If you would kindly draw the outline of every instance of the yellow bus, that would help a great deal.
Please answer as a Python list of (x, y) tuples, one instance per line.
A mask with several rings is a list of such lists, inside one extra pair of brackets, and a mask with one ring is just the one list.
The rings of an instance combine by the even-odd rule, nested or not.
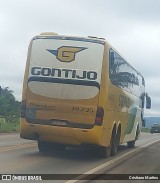
[(124, 59), (117, 52), (105, 39), (93, 37), (81, 37), (65, 36), (54, 33), (44, 33), (34, 37), (31, 41), (29, 46), (23, 85), (21, 121), (21, 128), (20, 137), (26, 139), (34, 140), (38, 142), (38, 147), (40, 152), (45, 152), (52, 148), (64, 150), (66, 146), (75, 146), (86, 145), (95, 146), (99, 153), (103, 157), (107, 157), (111, 155), (115, 155), (119, 144), (127, 142), (128, 147), (133, 148), (139, 135), (143, 120), (144, 106), (151, 108), (151, 99), (145, 92), (145, 82), (143, 76), (138, 72)]

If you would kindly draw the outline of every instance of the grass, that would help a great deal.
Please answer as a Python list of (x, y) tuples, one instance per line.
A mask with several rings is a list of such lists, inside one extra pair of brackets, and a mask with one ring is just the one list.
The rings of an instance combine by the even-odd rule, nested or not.
[(11, 123), (7, 122), (4, 122), (4, 120), (0, 119), (0, 133), (6, 133), (19, 132), (20, 130), (20, 125), (19, 121)]
[[(19, 121), (13, 122), (11, 123), (5, 122), (4, 118), (0, 118), (0, 133), (6, 133), (19, 132), (20, 130), (20, 125)], [(146, 128), (143, 127), (141, 130), (143, 132), (145, 132), (150, 133), (150, 129)]]
[(141, 130), (141, 132), (145, 132), (150, 133), (150, 129), (143, 127)]

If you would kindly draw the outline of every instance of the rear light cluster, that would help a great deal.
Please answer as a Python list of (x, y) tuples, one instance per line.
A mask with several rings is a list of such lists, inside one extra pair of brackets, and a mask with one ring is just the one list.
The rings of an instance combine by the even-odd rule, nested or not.
[(22, 100), (21, 105), (21, 118), (25, 118), (26, 116), (26, 100)]
[(102, 107), (98, 106), (97, 109), (95, 123), (95, 125), (101, 126), (103, 121), (104, 111), (104, 109)]

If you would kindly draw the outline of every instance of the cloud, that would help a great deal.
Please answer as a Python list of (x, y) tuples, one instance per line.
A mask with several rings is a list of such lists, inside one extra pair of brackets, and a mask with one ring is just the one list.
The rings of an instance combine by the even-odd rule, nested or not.
[(159, 42), (160, 38), (160, 13), (159, 9), (160, 5), (160, 1), (156, 0), (133, 0), (135, 1), (127, 0), (93, 0), (67, 0), (69, 1), (63, 0), (15, 0), (14, 1), (6, 0), (1, 2), (0, 11), (0, 46), (1, 50), (0, 61), (1, 65), (0, 70), (1, 86), (9, 86), (11, 90), (13, 90), (18, 100), (21, 100), (21, 91), (24, 71), (27, 54), (27, 49), (31, 38), (36, 35), (46, 31), (53, 31), (65, 35), (94, 36), (103, 37), (113, 45), (126, 60), (143, 75), (146, 81), (146, 91), (151, 95), (153, 108), (150, 113), (147, 109), (147, 114), (153, 115), (152, 113), (160, 116), (159, 110), (160, 106), (158, 102), (159, 94), (159, 90), (158, 83), (160, 83), (160, 75), (159, 71), (160, 65), (159, 61), (160, 55), (160, 46)]

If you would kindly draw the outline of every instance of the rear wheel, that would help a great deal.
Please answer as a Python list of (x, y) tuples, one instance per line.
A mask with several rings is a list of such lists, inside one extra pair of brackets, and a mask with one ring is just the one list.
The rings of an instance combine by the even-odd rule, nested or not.
[(106, 158), (110, 157), (111, 151), (111, 147), (110, 146), (108, 147), (100, 146), (99, 149), (99, 154), (101, 158)]
[(135, 140), (133, 141), (127, 142), (127, 147), (130, 148), (134, 148), (135, 146)]
[(108, 158), (111, 154), (111, 156), (115, 156), (116, 155), (119, 143), (120, 136), (120, 132), (119, 129), (117, 135), (116, 132), (116, 127), (114, 127), (114, 130), (113, 128), (110, 144), (110, 146), (108, 147), (101, 146), (100, 149), (100, 156), (103, 158)]
[(115, 129), (112, 133), (111, 144), (111, 156), (115, 156), (115, 155), (117, 152), (117, 145), (116, 134)]
[(40, 152), (48, 152), (51, 146), (51, 143), (40, 141), (38, 141), (38, 148)]
[(135, 142), (138, 138), (140, 131), (139, 130), (139, 126), (138, 126), (136, 131), (136, 135), (135, 140), (127, 142), (127, 147), (130, 148), (134, 148), (135, 146)]
[(111, 152), (111, 156), (115, 156), (117, 153), (118, 148), (120, 139), (120, 128), (119, 126), (117, 133), (116, 132), (115, 128), (112, 135), (112, 141)]

